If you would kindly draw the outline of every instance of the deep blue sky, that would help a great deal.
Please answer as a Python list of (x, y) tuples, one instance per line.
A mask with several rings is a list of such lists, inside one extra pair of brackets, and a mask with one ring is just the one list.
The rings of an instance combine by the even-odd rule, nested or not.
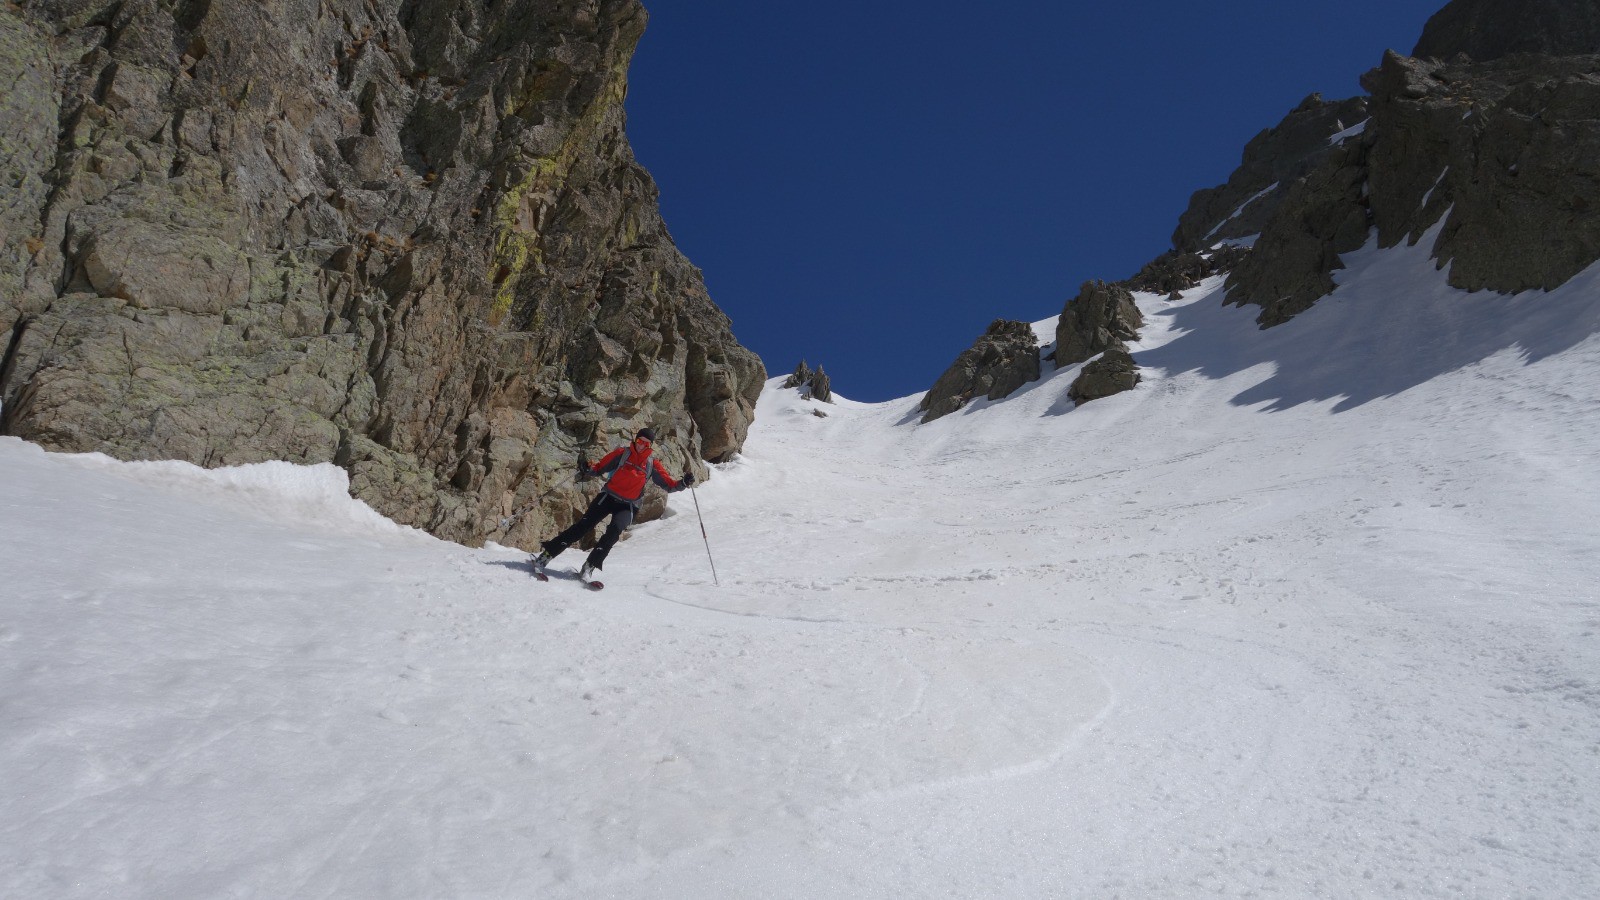
[(1056, 315), (1085, 279), (1124, 279), (1164, 250), (1192, 191), (1226, 181), (1248, 140), (1315, 90), (1332, 99), (1360, 94), (1359, 75), (1378, 64), (1386, 47), (1408, 53), (1442, 0), (1344, 0), (1324, 3), (1236, 0), (1205, 4), (1152, 0), (1086, 4), (1021, 0), (806, 0), (645, 0), (651, 21), (630, 72), (629, 135), (638, 157), (661, 184), (663, 214), (680, 248), (704, 271), (713, 299), (731, 316), (737, 337), (761, 355), (774, 375), (790, 370), (802, 356), (829, 371), (836, 391), (853, 399), (878, 401), (924, 390), (995, 317), (1036, 320)]

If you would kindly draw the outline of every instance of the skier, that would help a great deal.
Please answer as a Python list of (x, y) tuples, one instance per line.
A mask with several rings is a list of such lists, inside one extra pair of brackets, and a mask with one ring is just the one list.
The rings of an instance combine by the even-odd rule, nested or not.
[(535, 573), (542, 577), (549, 562), (588, 533), (603, 519), (610, 515), (611, 520), (598, 544), (590, 553), (579, 574), (581, 580), (591, 584), (594, 572), (601, 569), (608, 554), (635, 517), (648, 482), (653, 481), (669, 493), (683, 490), (694, 483), (696, 477), (688, 471), (675, 481), (652, 455), (654, 431), (648, 427), (640, 430), (630, 444), (614, 449), (592, 467), (580, 458), (578, 465), (578, 482), (610, 473), (606, 486), (594, 499), (583, 516), (565, 531), (542, 544), (542, 551), (533, 561)]

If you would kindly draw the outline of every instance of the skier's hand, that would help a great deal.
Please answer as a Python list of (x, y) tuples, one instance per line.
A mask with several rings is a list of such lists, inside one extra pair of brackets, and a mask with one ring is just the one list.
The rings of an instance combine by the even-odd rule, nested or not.
[(693, 472), (685, 472), (679, 479), (681, 485), (685, 487), (691, 486), (696, 483), (696, 478)]
[(580, 460), (577, 467), (576, 481), (580, 483), (585, 482), (594, 477), (594, 474), (586, 462)]

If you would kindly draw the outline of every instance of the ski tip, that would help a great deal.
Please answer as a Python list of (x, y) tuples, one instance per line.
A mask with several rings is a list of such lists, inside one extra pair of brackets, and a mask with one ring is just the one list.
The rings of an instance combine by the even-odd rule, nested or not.
[(541, 572), (534, 572), (533, 575), (536, 579), (542, 582), (547, 582), (550, 580), (548, 574)]

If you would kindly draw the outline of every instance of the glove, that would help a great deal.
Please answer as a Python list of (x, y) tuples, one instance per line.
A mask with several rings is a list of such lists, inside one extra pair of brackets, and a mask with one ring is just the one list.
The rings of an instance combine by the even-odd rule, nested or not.
[(691, 472), (685, 472), (679, 480), (681, 484), (686, 487), (691, 486), (696, 483), (696, 476)]
[(580, 458), (577, 465), (576, 481), (580, 483), (585, 482), (595, 477), (589, 465), (585, 459)]

